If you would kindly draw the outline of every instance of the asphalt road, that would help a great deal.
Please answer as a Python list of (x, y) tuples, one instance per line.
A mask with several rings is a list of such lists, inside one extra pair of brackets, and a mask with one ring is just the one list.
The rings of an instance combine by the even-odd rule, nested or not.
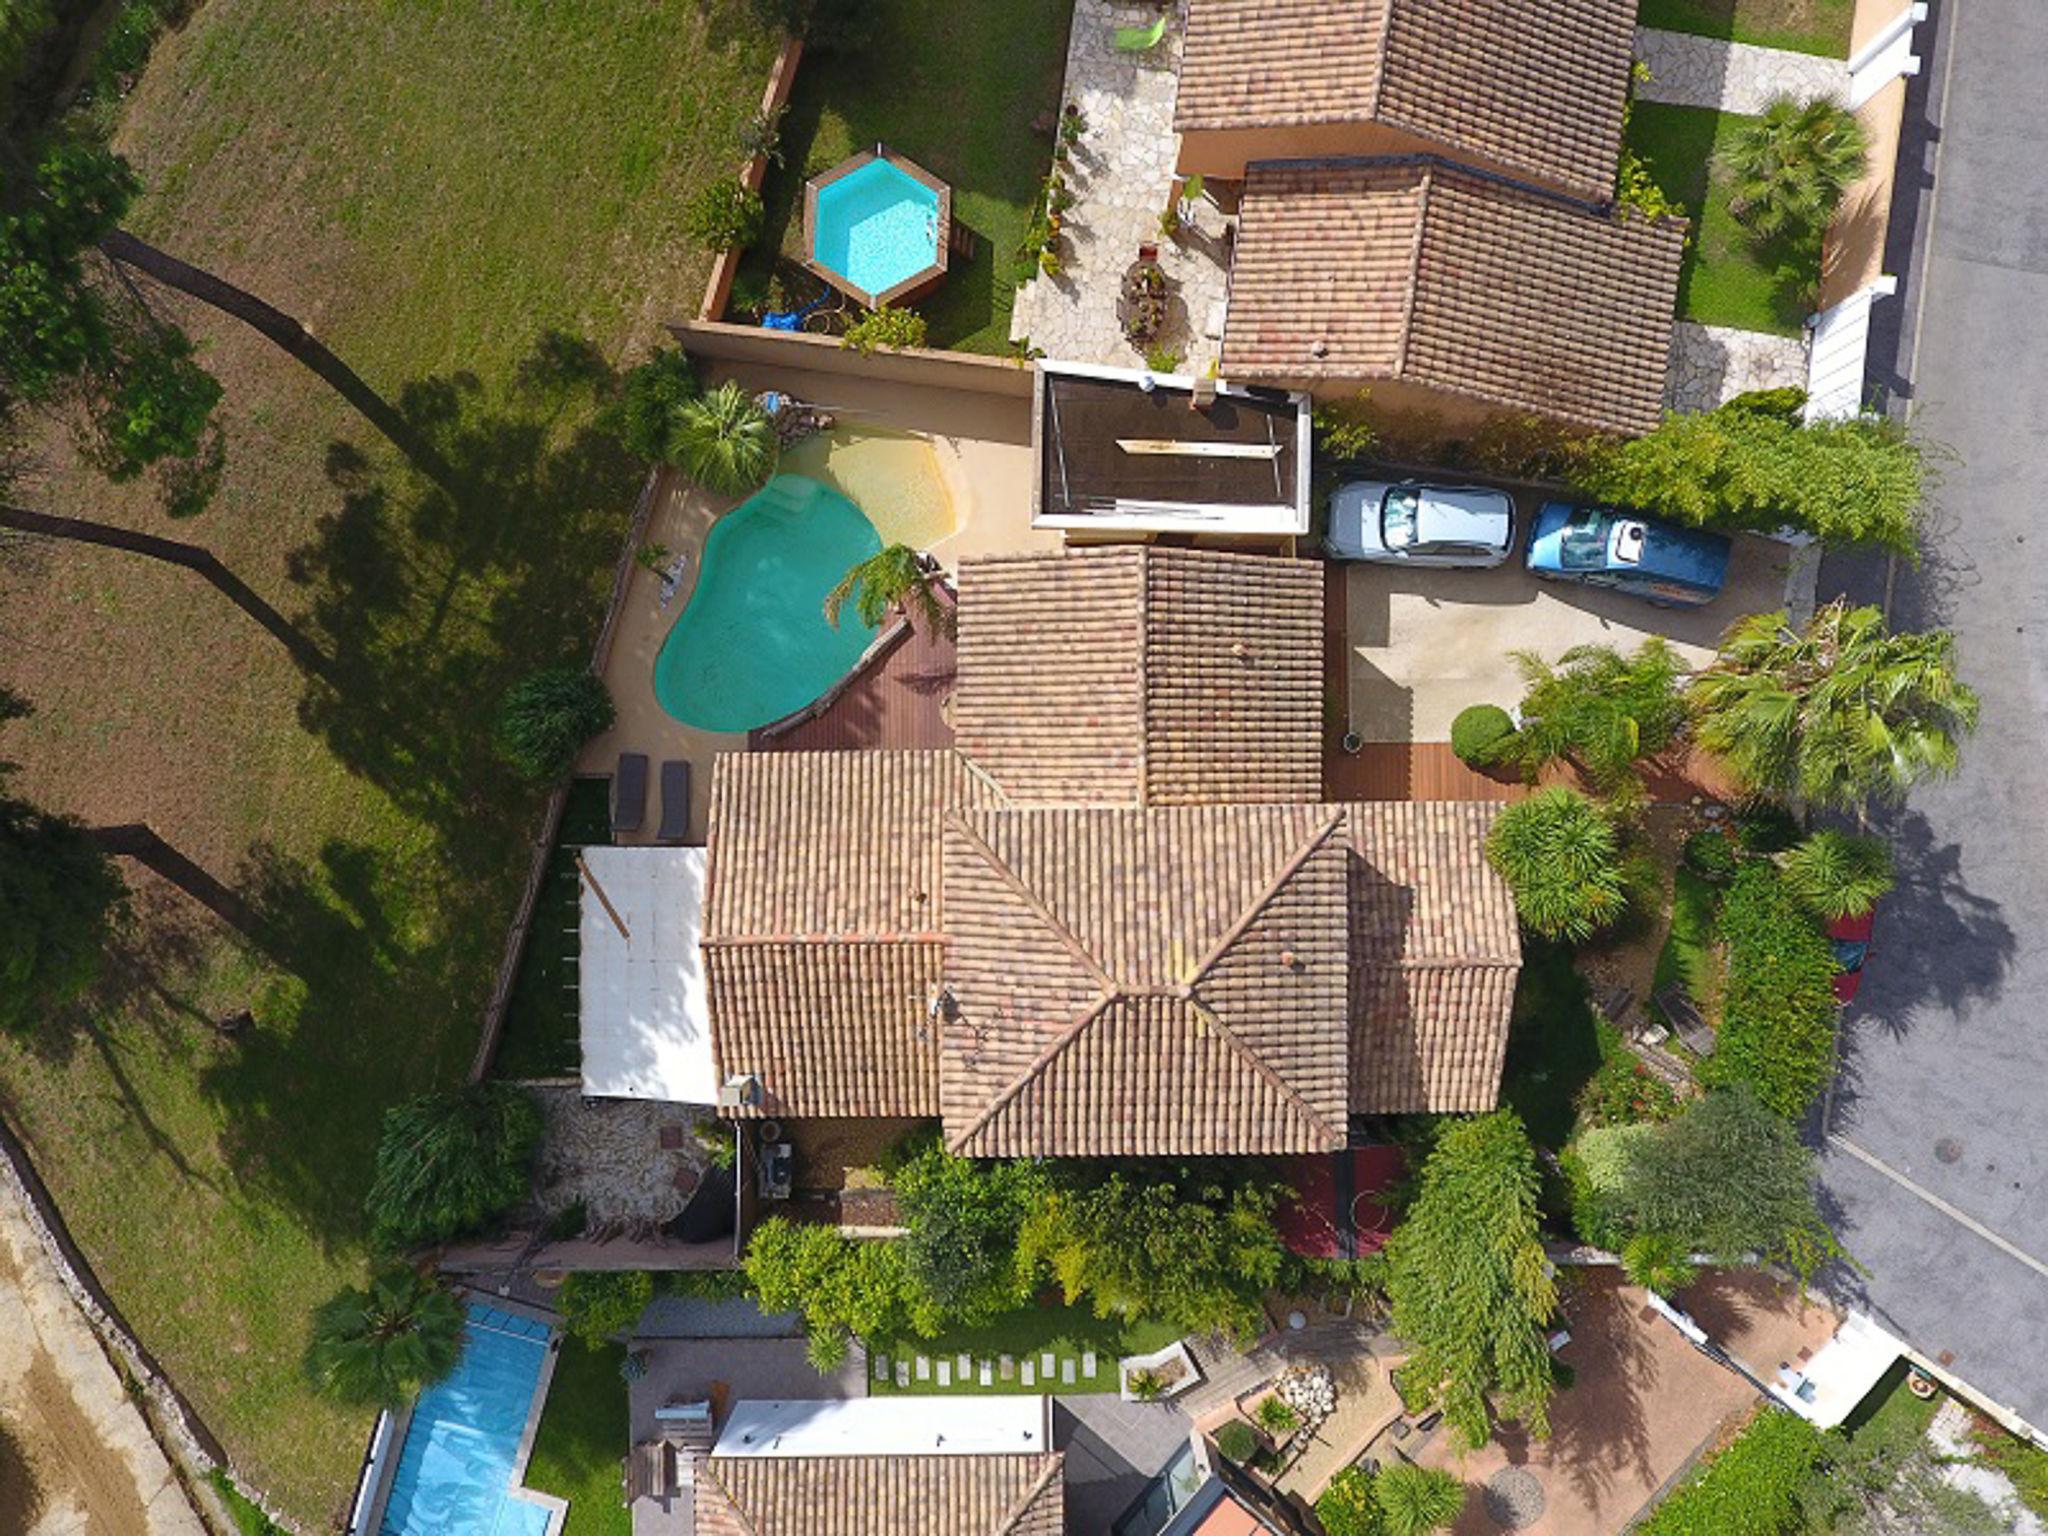
[[(1949, 627), (1958, 633), (1963, 672), (1983, 696), (1983, 722), (1956, 780), (1923, 788), (1887, 822), (1900, 858), (1901, 889), (1884, 905), (1860, 996), (1845, 1025), (1844, 1068), (1825, 1127), (1823, 1187), (1844, 1242), (1866, 1272), (1835, 1277), (1850, 1297), (1974, 1388), (2048, 1429), (2048, 942), (2048, 524), (2039, 511), (2048, 496), (2048, 5), (2041, 0), (1941, 0), (1919, 43), (1926, 66), (1911, 95), (1906, 163), (1888, 268), (1902, 277), (1900, 298), (1884, 306), (1896, 356), (1873, 356), (1873, 379), (1924, 435), (1952, 447), (1920, 568), (1900, 568), (1890, 587), (1896, 625)], [(1881, 563), (1831, 558), (1822, 566), (1821, 589), (1878, 601), (1888, 585)]]

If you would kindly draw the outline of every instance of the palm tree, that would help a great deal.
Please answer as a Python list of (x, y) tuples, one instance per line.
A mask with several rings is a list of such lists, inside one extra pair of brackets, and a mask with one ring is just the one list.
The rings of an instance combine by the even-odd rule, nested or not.
[(456, 1296), (425, 1274), (396, 1264), (374, 1273), (367, 1290), (345, 1289), (315, 1311), (306, 1363), (312, 1382), (321, 1393), (343, 1403), (397, 1409), (409, 1403), (419, 1392), (453, 1372), (463, 1345), (464, 1315)]
[(1619, 836), (1613, 821), (1597, 804), (1575, 791), (1558, 785), (1502, 810), (1486, 842), (1487, 858), (1511, 890), (1522, 925), (1544, 937), (1582, 943), (1621, 918), (1628, 907)]
[(836, 629), (844, 604), (851, 597), (859, 620), (869, 628), (877, 628), (892, 611), (910, 618), (914, 609), (933, 633), (952, 634), (955, 620), (954, 611), (934, 591), (934, 579), (918, 552), (898, 542), (855, 564), (826, 596), (823, 612)]
[(1860, 915), (1869, 912), (1895, 883), (1890, 851), (1882, 839), (1823, 828), (1778, 857), (1786, 887), (1799, 902), (1827, 922)]
[(764, 484), (775, 467), (778, 449), (773, 423), (763, 408), (736, 383), (730, 381), (679, 406), (669, 444), (669, 459), (689, 477), (713, 492), (735, 496), (747, 494)]
[(1946, 631), (1890, 633), (1877, 607), (1852, 608), (1838, 600), (1818, 611), (1801, 631), (1791, 629), (1786, 612), (1748, 616), (1729, 629), (1714, 665), (1696, 676), (1689, 691), (1699, 741), (1722, 759), (1744, 788), (1759, 794), (1798, 796), (1817, 806), (1854, 811), (1871, 800), (1898, 801), (1921, 780), (1953, 774), (1959, 760), (1959, 739), (1975, 728), (1979, 711), (1977, 695), (1956, 677), (1953, 635)]
[(1760, 116), (1743, 124), (1720, 156), (1721, 168), (1730, 181), (1729, 211), (1759, 240), (1820, 235), (1827, 227), (1846, 190), (1862, 176), (1867, 166), (1867, 137), (1854, 115), (1834, 100), (1822, 96), (1804, 102), (1785, 94), (1774, 99)]
[(1601, 794), (1633, 800), (1642, 790), (1635, 763), (1668, 747), (1686, 720), (1680, 688), (1686, 665), (1661, 637), (1651, 637), (1630, 657), (1608, 646), (1576, 646), (1564, 653), (1555, 668), (1529, 650), (1513, 653), (1527, 690), (1521, 705), (1521, 724), (1509, 750), (1531, 779), (1546, 765), (1561, 758), (1576, 764)]

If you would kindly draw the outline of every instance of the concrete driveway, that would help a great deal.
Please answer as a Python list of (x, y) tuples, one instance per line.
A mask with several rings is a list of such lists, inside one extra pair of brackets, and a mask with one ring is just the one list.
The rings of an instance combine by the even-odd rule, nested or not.
[[(1741, 615), (1783, 607), (1788, 550), (1774, 541), (1745, 536), (1737, 540), (1727, 585), (1715, 601), (1699, 609), (1665, 608), (1614, 593), (1532, 577), (1517, 558), (1493, 570), (1412, 570), (1360, 562), (1332, 567), (1345, 586), (1348, 726), (1369, 742), (1446, 741), (1456, 713), (1477, 702), (1513, 707), (1524, 692), (1511, 653), (1526, 649), (1552, 660), (1574, 646), (1599, 643), (1631, 650), (1652, 633), (1665, 636), (1691, 662), (1709, 659), (1723, 631)], [(1519, 512), (1525, 527), (1533, 509), (1525, 505)]]

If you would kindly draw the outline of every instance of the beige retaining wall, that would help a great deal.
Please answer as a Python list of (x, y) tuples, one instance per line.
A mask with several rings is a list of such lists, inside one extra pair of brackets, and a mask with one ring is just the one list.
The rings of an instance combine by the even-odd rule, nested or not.
[(802, 332), (771, 331), (761, 327), (701, 319), (672, 325), (671, 331), (692, 356), (737, 363), (800, 369), (867, 380), (1029, 399), (1033, 392), (1033, 370), (1019, 359), (928, 349), (881, 350), (865, 356), (844, 346), (838, 338)]

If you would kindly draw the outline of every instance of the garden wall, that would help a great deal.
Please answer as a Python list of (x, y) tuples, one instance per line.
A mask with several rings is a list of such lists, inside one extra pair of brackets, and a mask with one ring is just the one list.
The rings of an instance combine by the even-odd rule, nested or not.
[(861, 379), (1010, 397), (1028, 401), (1034, 392), (1034, 370), (1017, 359), (925, 349), (877, 351), (867, 356), (845, 347), (838, 338), (808, 333), (773, 331), (756, 326), (701, 319), (673, 325), (671, 331), (692, 356), (773, 367), (794, 368)]

